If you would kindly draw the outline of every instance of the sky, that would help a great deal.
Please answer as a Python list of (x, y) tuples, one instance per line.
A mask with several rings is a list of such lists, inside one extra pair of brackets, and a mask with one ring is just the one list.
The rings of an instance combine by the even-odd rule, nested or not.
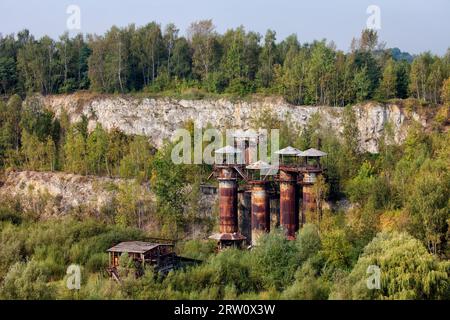
[[(277, 32), (277, 40), (281, 40), (292, 33), (296, 33), (301, 43), (324, 39), (333, 40), (337, 48), (345, 51), (349, 49), (352, 38), (358, 36), (363, 28), (367, 26), (367, 20), (380, 22), (378, 32), (382, 41), (386, 41), (387, 47), (396, 47), (413, 54), (429, 51), (442, 56), (450, 46), (450, 0), (312, 0), (308, 1), (294, 0), (117, 0), (0, 0), (0, 33), (5, 34), (15, 33), (26, 28), (37, 37), (48, 35), (55, 39), (67, 30), (67, 20), (74, 15), (66, 12), (70, 5), (77, 5), (80, 11), (80, 30), (70, 30), (71, 35), (80, 32), (102, 34), (113, 25), (124, 26), (133, 23), (139, 26), (154, 21), (164, 25), (173, 21), (180, 30), (180, 34), (184, 35), (191, 22), (204, 19), (212, 19), (217, 31), (222, 33), (228, 29), (242, 25), (247, 29), (264, 34), (269, 27)], [(374, 11), (367, 13), (367, 8), (373, 4), (379, 8), (379, 20), (374, 20)]]

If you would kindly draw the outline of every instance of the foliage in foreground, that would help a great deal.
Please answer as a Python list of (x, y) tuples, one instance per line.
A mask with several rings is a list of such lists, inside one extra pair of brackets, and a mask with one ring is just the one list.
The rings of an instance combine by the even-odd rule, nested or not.
[[(376, 238), (366, 246), (357, 262), (349, 265), (344, 261), (336, 260), (329, 249), (330, 234), (340, 229), (339, 225), (319, 226), (307, 223), (300, 232), (296, 241), (285, 240), (280, 230), (275, 230), (262, 238), (261, 245), (250, 251), (231, 249), (213, 255), (213, 246), (210, 242), (189, 241), (178, 247), (179, 254), (189, 256), (192, 248), (203, 253), (203, 264), (171, 272), (165, 278), (148, 269), (143, 277), (136, 279), (131, 274), (123, 275), (123, 281), (120, 285), (106, 276), (107, 255), (105, 251), (111, 244), (121, 240), (142, 239), (142, 233), (137, 230), (109, 226), (93, 221), (82, 222), (69, 219), (58, 221), (37, 222), (23, 221), (16, 225), (4, 214), (0, 226), (0, 253), (3, 258), (0, 264), (0, 298), (5, 299), (199, 299), (324, 299), (330, 298), (373, 299), (447, 299), (449, 292), (449, 281), (448, 276), (450, 264), (428, 253), (422, 243), (406, 233), (386, 232), (378, 234)], [(79, 292), (66, 289), (66, 267), (73, 263), (82, 265), (82, 283)], [(382, 271), (381, 290), (367, 290), (364, 286), (367, 278), (366, 269), (369, 264), (379, 265)], [(344, 241), (352, 245), (355, 240), (343, 233)], [(320, 232), (327, 227), (328, 233)]]

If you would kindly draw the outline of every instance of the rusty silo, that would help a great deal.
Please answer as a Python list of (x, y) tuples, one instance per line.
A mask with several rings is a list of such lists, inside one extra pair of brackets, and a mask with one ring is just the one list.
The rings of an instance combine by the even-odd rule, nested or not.
[(252, 179), (249, 184), (251, 185), (251, 212), (252, 234), (251, 238), (252, 240), (252, 245), (256, 245), (261, 234), (265, 233), (270, 231), (270, 196), (268, 188), (269, 182), (266, 178), (268, 177), (269, 170), (271, 170), (271, 166), (263, 161), (258, 161), (246, 167), (253, 172)]
[(230, 164), (222, 157), (233, 157), (242, 151), (230, 146), (225, 147), (217, 150), (214, 152), (221, 157), (220, 161), (217, 161), (217, 156), (214, 169), (218, 176), (219, 188), (218, 192), (219, 196), (219, 233), (214, 234), (209, 238), (217, 240), (220, 248), (230, 246), (241, 245), (246, 238), (238, 232), (238, 175), (240, 171), (237, 165), (232, 160)]
[(251, 242), (251, 191), (246, 186), (241, 189), (238, 189), (238, 228), (241, 234), (246, 237), (247, 243), (250, 244)]
[(237, 179), (235, 170), (231, 167), (227, 166), (220, 167), (220, 173), (218, 178), (219, 184), (219, 199), (220, 221), (220, 233), (234, 233), (238, 231), (237, 200)]
[(299, 212), (298, 205), (299, 201), (298, 194), (297, 178), (298, 170), (298, 164), (296, 161), (297, 156), (301, 151), (292, 147), (288, 147), (275, 152), (281, 156), (279, 177), (280, 189), (280, 226), (284, 228), (287, 238), (291, 240), (295, 239), (295, 235), (299, 228)]
[(323, 173), (322, 167), (320, 163), (320, 158), (327, 155), (326, 153), (316, 149), (312, 148), (299, 153), (298, 156), (304, 159), (301, 169), (303, 174), (303, 178), (301, 182), (302, 186), (302, 224), (306, 223), (306, 212), (313, 213), (318, 211), (317, 204), (313, 191), (313, 187), (317, 179), (317, 176)]

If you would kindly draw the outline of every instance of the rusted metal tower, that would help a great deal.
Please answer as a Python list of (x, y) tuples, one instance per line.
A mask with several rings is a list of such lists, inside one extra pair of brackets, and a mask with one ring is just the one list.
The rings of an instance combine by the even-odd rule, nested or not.
[(245, 167), (252, 172), (251, 179), (249, 183), (251, 187), (251, 227), (252, 225), (251, 239), (252, 245), (257, 245), (259, 237), (263, 234), (270, 231), (270, 197), (268, 188), (269, 182), (267, 178), (272, 167), (267, 163), (263, 161), (258, 161)]
[[(257, 156), (253, 148), (257, 148), (258, 142), (257, 135), (247, 132), (239, 132), (234, 137), (239, 143), (216, 150), (216, 161), (213, 174), (217, 177), (219, 184), (220, 232), (209, 237), (218, 241), (219, 249), (230, 246), (241, 246), (246, 240), (253, 245), (257, 245), (259, 237), (265, 232), (269, 232), (271, 223), (284, 229), (287, 239), (291, 240), (295, 239), (296, 233), (306, 220), (306, 212), (317, 212), (317, 202), (314, 198), (313, 187), (318, 176), (324, 172), (319, 159), (327, 154), (317, 149), (309, 149), (303, 152), (290, 146), (275, 152), (280, 156), (279, 174), (273, 180), (274, 167), (262, 161), (251, 162)], [(278, 188), (275, 182), (279, 182), (279, 198), (274, 202), (274, 196), (278, 195)], [(303, 198), (301, 211), (299, 209), (300, 192)], [(246, 182), (239, 187), (240, 180)], [(271, 219), (272, 214), (276, 219)]]
[[(245, 179), (246, 177), (242, 175), (241, 165), (235, 163), (236, 155), (242, 151), (231, 146), (226, 146), (226, 147), (216, 150), (216, 163), (214, 167), (214, 170), (218, 177), (219, 185), (219, 206), (220, 232), (212, 235), (208, 238), (219, 241), (218, 242), (219, 249), (231, 246), (240, 246), (246, 237), (238, 232), (238, 175)], [(231, 157), (233, 161), (228, 161), (223, 157)]]
[(275, 152), (277, 154), (281, 156), (280, 165), (279, 181), (280, 185), (280, 226), (285, 230), (287, 239), (291, 240), (295, 239), (295, 235), (299, 228), (299, 213), (298, 202), (299, 204), (297, 180), (298, 170), (298, 158), (297, 156), (301, 151), (290, 146)]
[(306, 213), (309, 212), (313, 213), (318, 211), (317, 202), (314, 195), (313, 187), (317, 180), (317, 176), (323, 173), (323, 169), (320, 162), (320, 158), (327, 155), (326, 153), (316, 149), (312, 148), (299, 153), (298, 156), (304, 160), (301, 167), (301, 171), (303, 175), (303, 178), (301, 182), (302, 186), (302, 208), (301, 212), (302, 220), (302, 226), (306, 221)]
[[(235, 148), (242, 151), (242, 153), (237, 154), (238, 159), (237, 163), (244, 165), (243, 170), (247, 164), (248, 165), (256, 161), (259, 141), (259, 134), (255, 131), (250, 129), (248, 130), (236, 130), (233, 135)], [(247, 184), (239, 186), (238, 191), (238, 215), (239, 229), (240, 233), (246, 237), (247, 244), (251, 244), (251, 186)], [(246, 172), (242, 171), (245, 175)]]

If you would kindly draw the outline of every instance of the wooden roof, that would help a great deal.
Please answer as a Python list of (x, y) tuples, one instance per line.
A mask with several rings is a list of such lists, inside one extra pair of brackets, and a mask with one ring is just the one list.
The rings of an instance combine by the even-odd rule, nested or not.
[(154, 243), (139, 241), (128, 241), (126, 242), (122, 242), (112, 247), (107, 250), (109, 252), (133, 253), (145, 253), (159, 246), (174, 246), (171, 244), (166, 244)]
[(311, 148), (309, 149), (299, 153), (298, 156), (301, 157), (320, 157), (325, 156), (328, 154), (324, 152), (313, 148)]
[(294, 148), (290, 146), (286, 147), (286, 148), (276, 151), (275, 154), (286, 155), (292, 156), (297, 155), (301, 152), (299, 149)]

